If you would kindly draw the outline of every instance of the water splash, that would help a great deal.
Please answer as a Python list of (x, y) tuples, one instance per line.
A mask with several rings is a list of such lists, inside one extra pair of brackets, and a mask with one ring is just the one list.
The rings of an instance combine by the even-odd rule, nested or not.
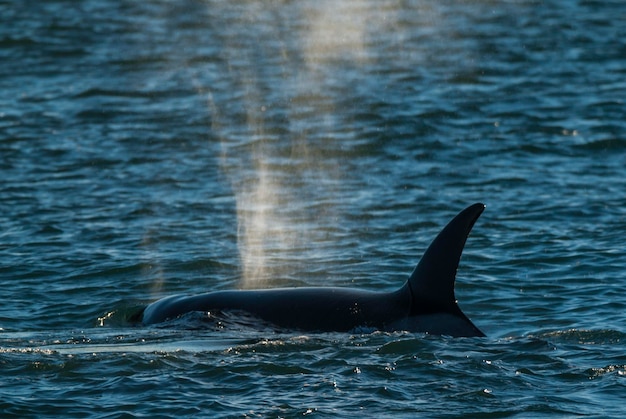
[[(326, 2), (313, 6), (303, 6), (301, 12), (311, 24), (299, 34), (287, 33), (281, 25), (272, 25), (274, 32), (264, 35), (267, 42), (255, 42), (253, 46), (224, 45), (238, 54), (229, 53), (229, 76), (235, 78), (241, 90), (222, 97), (209, 93), (209, 111), (212, 117), (212, 131), (219, 135), (221, 146), (221, 166), (235, 194), (238, 226), (237, 237), (242, 269), (242, 288), (258, 288), (285, 275), (280, 266), (290, 252), (305, 249), (315, 232), (307, 228), (313, 219), (321, 215), (312, 211), (309, 204), (337, 194), (344, 174), (336, 152), (341, 150), (340, 142), (353, 135), (345, 132), (336, 101), (336, 95), (320, 91), (320, 85), (328, 85), (329, 63), (338, 58), (352, 60), (360, 66), (367, 57), (367, 32), (372, 31), (374, 19), (377, 10), (363, 4), (341, 6), (350, 9), (338, 14), (335, 3)], [(267, 86), (263, 71), (268, 66), (281, 66), (284, 75), (282, 84)], [(251, 19), (281, 21), (274, 16), (282, 11), (269, 7), (258, 11)], [(291, 104), (280, 114), (275, 113), (272, 104), (281, 100)], [(324, 208), (324, 216), (332, 215), (337, 209)], [(235, 23), (244, 25), (249, 16)]]

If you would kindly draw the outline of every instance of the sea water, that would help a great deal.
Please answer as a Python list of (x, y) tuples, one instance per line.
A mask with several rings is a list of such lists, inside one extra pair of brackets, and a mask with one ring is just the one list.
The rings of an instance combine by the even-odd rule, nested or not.
[[(5, 417), (418, 417), (622, 417), (626, 411), (626, 247), (626, 4), (620, 1), (240, 1), (50, 1), (0, 1), (0, 416)], [(144, 327), (127, 320), (147, 303), (171, 294), (287, 286), (343, 286), (388, 292), (401, 286), (432, 239), (457, 212), (476, 201), (488, 204), (467, 242), (457, 277), (456, 294), (462, 309), (488, 337), (459, 339), (406, 333), (343, 334), (205, 327), (196, 321)]]

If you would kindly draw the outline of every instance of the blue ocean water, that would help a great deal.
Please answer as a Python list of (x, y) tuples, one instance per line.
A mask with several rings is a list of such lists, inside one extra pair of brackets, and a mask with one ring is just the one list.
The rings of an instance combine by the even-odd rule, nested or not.
[[(622, 1), (403, 1), (149, 1), (0, 1), (0, 412), (3, 417), (188, 417), (389, 417), (623, 417), (626, 385), (626, 254), (623, 237), (626, 226), (626, 6)], [(457, 278), (456, 294), (461, 308), (488, 337), (459, 339), (403, 333), (322, 334), (164, 326), (147, 328), (127, 322), (130, 314), (162, 296), (222, 289), (292, 286), (345, 286), (387, 291), (400, 287), (436, 233), (459, 211), (475, 201), (488, 205), (469, 237)]]

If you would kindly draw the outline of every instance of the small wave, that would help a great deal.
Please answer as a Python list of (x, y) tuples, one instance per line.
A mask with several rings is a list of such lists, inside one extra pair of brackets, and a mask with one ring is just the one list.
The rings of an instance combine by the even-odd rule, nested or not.
[(196, 311), (187, 313), (153, 326), (158, 329), (198, 330), (209, 330), (219, 331), (223, 330), (244, 332), (248, 331), (265, 332), (276, 332), (281, 331), (275, 326), (245, 311), (239, 310), (215, 310), (210, 312)]
[(620, 138), (604, 138), (576, 145), (575, 147), (582, 150), (587, 151), (615, 151), (622, 150), (626, 149), (626, 139)]
[(589, 330), (585, 329), (570, 329), (566, 330), (562, 330), (546, 332), (535, 335), (530, 335), (527, 337), (548, 340), (553, 342), (572, 343), (587, 345), (597, 345), (616, 344), (626, 339), (626, 334), (622, 332), (610, 329)]
[(0, 347), (0, 354), (36, 354), (51, 355), (56, 353), (57, 351), (51, 349), (37, 348), (32, 347), (18, 348), (10, 347), (6, 348)]
[(626, 365), (608, 365), (604, 367), (594, 368), (589, 368), (586, 372), (590, 379), (600, 378), (601, 377), (610, 374), (616, 374), (621, 377), (626, 377)]
[(122, 303), (115, 308), (99, 316), (96, 321), (97, 326), (102, 327), (122, 327), (139, 323), (146, 305), (137, 303)]

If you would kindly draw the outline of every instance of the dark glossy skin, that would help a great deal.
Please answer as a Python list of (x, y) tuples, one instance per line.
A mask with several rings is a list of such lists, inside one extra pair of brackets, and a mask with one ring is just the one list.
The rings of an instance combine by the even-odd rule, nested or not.
[(280, 328), (306, 331), (329, 332), (347, 332), (361, 327), (387, 331), (402, 330), (456, 336), (485, 336), (461, 311), (457, 304), (454, 293), (454, 282), (461, 254), (468, 235), (484, 208), (484, 204), (474, 204), (461, 212), (445, 227), (431, 244), (408, 280), (400, 290), (392, 292), (377, 292), (346, 288), (285, 288), (277, 289), (218, 291), (192, 296), (178, 296), (168, 297), (151, 304), (144, 310), (143, 324), (154, 324), (194, 311), (204, 312), (234, 310), (244, 311)]
[(151, 305), (144, 313), (144, 323), (153, 323), (172, 318), (189, 311), (208, 311), (239, 310), (254, 314), (263, 320), (285, 329), (347, 332), (358, 327), (370, 327), (383, 330), (397, 319), (408, 316), (411, 302), (408, 289), (403, 289), (395, 292), (383, 293), (346, 288), (312, 287), (308, 288), (287, 288), (256, 290), (240, 290), (218, 291), (192, 296), (174, 296), (159, 301), (153, 310)]

